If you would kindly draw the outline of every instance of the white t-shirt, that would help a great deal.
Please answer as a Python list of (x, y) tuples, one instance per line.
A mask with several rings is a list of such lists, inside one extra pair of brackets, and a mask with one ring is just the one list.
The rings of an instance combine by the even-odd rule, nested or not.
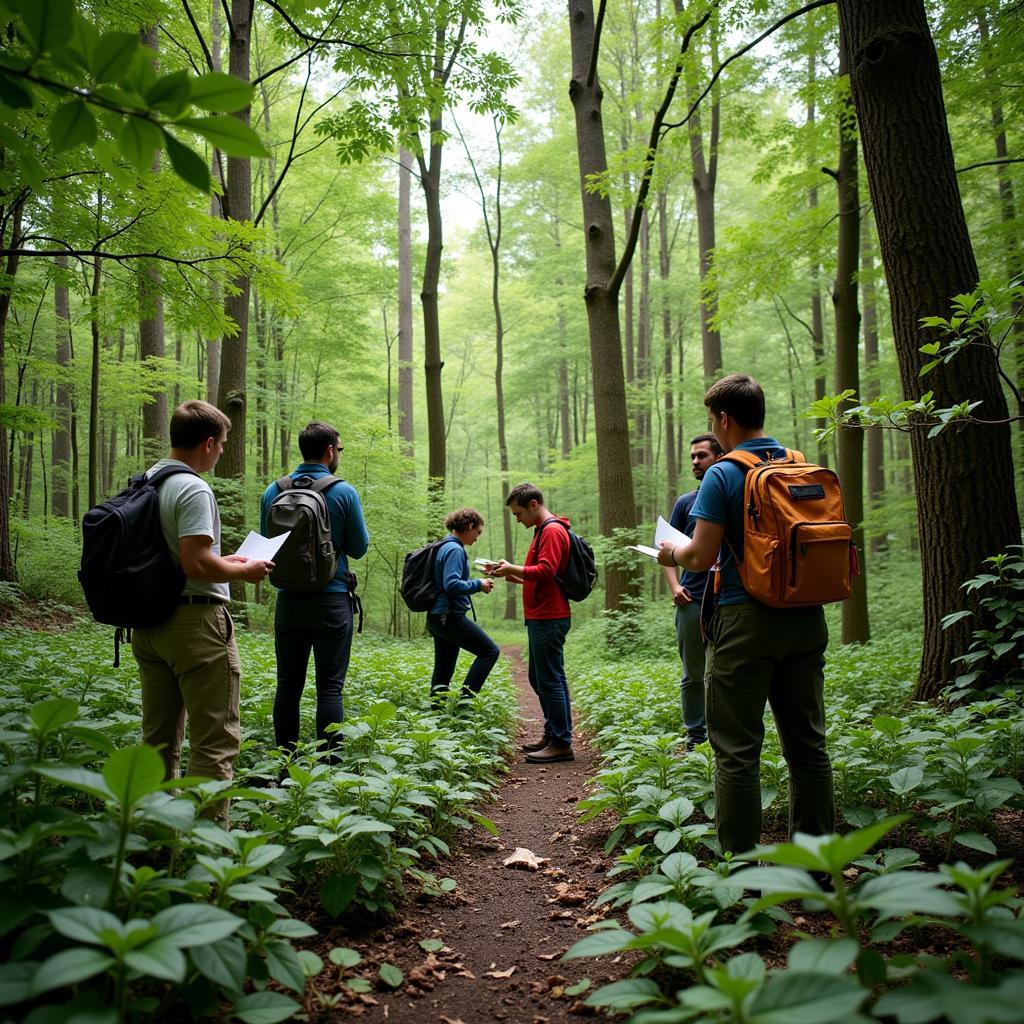
[[(221, 550), (221, 523), (217, 503), (211, 487), (198, 476), (190, 472), (172, 475), (159, 484), (158, 491), (161, 524), (173, 561), (180, 566), (179, 538), (189, 536), (205, 536), (212, 539), (212, 551), (220, 556)], [(211, 595), (227, 601), (231, 598), (228, 583), (213, 583), (187, 578), (183, 593), (187, 595)], [(179, 460), (163, 458), (146, 472), (147, 478), (158, 470), (171, 466), (189, 467)]]

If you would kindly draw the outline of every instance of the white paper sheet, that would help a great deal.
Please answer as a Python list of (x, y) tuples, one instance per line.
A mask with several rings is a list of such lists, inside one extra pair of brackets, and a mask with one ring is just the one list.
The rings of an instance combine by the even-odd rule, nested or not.
[(676, 545), (680, 545), (685, 546), (691, 543), (691, 539), (681, 532), (670, 525), (663, 517), (659, 516), (656, 528), (654, 544), (656, 549), (662, 541), (668, 541)]
[(474, 558), (474, 564), (479, 565), (483, 567), (489, 567), (499, 565), (498, 561), (481, 558)]
[(271, 538), (265, 537), (251, 530), (235, 554), (254, 560), (262, 560), (271, 561), (290, 534), (290, 530)]
[(641, 545), (627, 545), (628, 549), (633, 550), (650, 557), (656, 560), (659, 553), (659, 549)]

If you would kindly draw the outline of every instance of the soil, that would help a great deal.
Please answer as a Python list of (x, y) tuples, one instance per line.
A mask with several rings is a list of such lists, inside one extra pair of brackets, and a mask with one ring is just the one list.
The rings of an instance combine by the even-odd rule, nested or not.
[[(314, 1020), (325, 1021), (356, 1014), (368, 1022), (470, 1024), (507, 1020), (511, 1024), (553, 1024), (593, 1013), (566, 990), (586, 976), (595, 986), (627, 976), (632, 959), (620, 956), (559, 963), (560, 956), (586, 933), (586, 927), (610, 913), (591, 904), (603, 888), (611, 859), (601, 851), (609, 826), (598, 821), (578, 825), (575, 805), (587, 794), (587, 782), (597, 766), (597, 754), (577, 731), (574, 762), (542, 766), (526, 763), (521, 752), (491, 803), (479, 809), (499, 827), (499, 839), (477, 826), (437, 873), (455, 878), (458, 887), (451, 895), (406, 907), (399, 922), (356, 935), (351, 925), (327, 932), (320, 953), (328, 966), (312, 984), (324, 994), (340, 993), (338, 1005), (327, 1009), (315, 994), (307, 1004)], [(540, 735), (539, 710), (518, 648), (506, 648), (526, 729), (519, 743)], [(329, 963), (327, 954), (334, 946), (348, 946), (361, 952), (364, 962), (348, 972)], [(521, 846), (548, 860), (536, 870), (505, 866), (502, 862)], [(380, 964), (396, 964), (405, 976), (400, 988), (388, 992), (377, 977)], [(370, 980), (375, 990), (362, 996), (349, 994), (339, 983), (358, 974)], [(434, 953), (423, 950), (420, 940), (438, 939), (445, 945)]]

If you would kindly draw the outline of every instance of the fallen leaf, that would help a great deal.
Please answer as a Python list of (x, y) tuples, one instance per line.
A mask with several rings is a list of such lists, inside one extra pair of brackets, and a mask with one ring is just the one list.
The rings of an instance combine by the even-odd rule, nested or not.
[(509, 978), (517, 970), (516, 965), (514, 965), (505, 970), (496, 970), (485, 972), (484, 976), (500, 979)]
[(521, 867), (535, 871), (539, 869), (542, 865), (550, 862), (550, 858), (543, 858), (539, 857), (529, 849), (523, 848), (516, 848), (512, 855), (511, 855), (503, 861), (504, 866), (511, 867)]
[(508, 921), (500, 924), (499, 927), (501, 929), (510, 929), (514, 928), (518, 926), (523, 922), (517, 919), (516, 920)]
[(578, 889), (573, 888), (570, 882), (559, 882), (555, 887), (556, 894), (553, 900), (561, 904), (570, 906), (583, 904), (588, 898), (588, 894)]
[(537, 960), (549, 961), (554, 960), (558, 958), (560, 954), (558, 953), (550, 953), (548, 954), (541, 954), (537, 955)]
[(444, 1015), (439, 1015), (439, 1021), (443, 1024), (465, 1024), (460, 1018), (451, 1018)]

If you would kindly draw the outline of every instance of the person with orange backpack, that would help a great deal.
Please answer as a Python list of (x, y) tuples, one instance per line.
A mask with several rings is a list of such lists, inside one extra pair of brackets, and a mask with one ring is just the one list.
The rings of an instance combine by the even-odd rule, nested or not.
[(789, 770), (789, 833), (828, 834), (834, 830), (835, 811), (832, 772), (826, 745), (824, 694), (824, 658), (828, 637), (822, 604), (848, 597), (857, 561), (836, 475), (832, 471), (812, 464), (764, 432), (765, 400), (760, 384), (747, 375), (731, 374), (716, 382), (704, 396), (713, 431), (726, 454), (705, 473), (691, 514), (698, 522), (688, 544), (663, 543), (658, 562), (694, 571), (713, 570), (705, 598), (705, 613), (717, 598), (713, 614), (705, 615), (708, 646), (705, 682), (707, 728), (715, 756), (716, 828), (722, 852), (745, 855), (761, 840), (760, 760), (766, 703), (771, 707)]

